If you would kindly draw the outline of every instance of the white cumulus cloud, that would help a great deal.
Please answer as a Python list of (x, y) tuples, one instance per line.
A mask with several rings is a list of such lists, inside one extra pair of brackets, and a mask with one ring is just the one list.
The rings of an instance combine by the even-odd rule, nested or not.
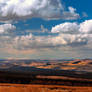
[(80, 24), (80, 28), (79, 31), (83, 33), (92, 33), (92, 20), (86, 20), (86, 21)]
[(73, 33), (71, 34), (76, 33), (77, 33), (79, 28), (79, 25), (78, 24), (74, 22), (75, 23), (66, 22), (59, 25), (56, 25), (54, 28), (53, 26), (51, 32), (54, 33), (61, 33), (59, 32), (64, 33)]
[(87, 34), (92, 33), (92, 20), (87, 20), (79, 24), (75, 22), (71, 23), (72, 22), (67, 22), (57, 25), (54, 27), (53, 26), (51, 32), (54, 33), (66, 33), (77, 34), (75, 33), (80, 34), (84, 34), (82, 33)]

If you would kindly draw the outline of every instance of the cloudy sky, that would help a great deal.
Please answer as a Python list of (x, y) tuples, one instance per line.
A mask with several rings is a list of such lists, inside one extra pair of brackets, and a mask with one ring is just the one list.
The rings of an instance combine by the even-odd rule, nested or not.
[(92, 11), (92, 7), (91, 3), (92, 3), (90, 0), (0, 0), (0, 58), (2, 59), (13, 58), (17, 58), (36, 59), (58, 59), (85, 58), (92, 58)]

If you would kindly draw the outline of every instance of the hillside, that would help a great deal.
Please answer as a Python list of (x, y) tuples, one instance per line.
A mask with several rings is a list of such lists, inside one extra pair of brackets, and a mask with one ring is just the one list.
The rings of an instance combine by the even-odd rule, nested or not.
[(92, 60), (90, 59), (78, 60), (79, 59), (75, 60), (1, 60), (0, 63), (0, 92), (92, 92)]

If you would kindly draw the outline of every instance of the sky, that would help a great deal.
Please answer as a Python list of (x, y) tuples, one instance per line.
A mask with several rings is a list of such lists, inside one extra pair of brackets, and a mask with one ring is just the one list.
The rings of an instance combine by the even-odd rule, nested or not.
[(92, 9), (91, 0), (0, 0), (0, 59), (77, 59), (92, 58)]

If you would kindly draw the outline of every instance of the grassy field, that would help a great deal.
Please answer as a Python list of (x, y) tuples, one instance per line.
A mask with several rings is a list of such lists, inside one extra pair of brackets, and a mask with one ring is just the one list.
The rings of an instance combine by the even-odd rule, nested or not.
[(0, 84), (0, 92), (92, 92), (92, 87), (79, 87), (65, 86), (51, 85), (30, 85), (16, 84)]

